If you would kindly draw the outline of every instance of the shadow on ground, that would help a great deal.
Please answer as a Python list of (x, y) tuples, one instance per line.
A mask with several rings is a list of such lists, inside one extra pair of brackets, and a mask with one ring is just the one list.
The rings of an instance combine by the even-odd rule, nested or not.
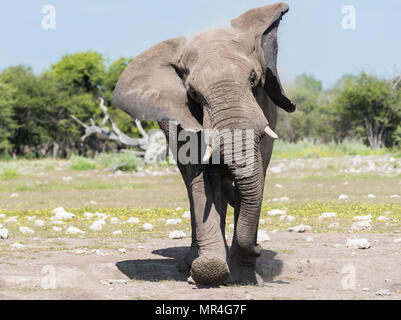
[[(158, 255), (169, 259), (154, 259), (132, 260), (128, 260), (117, 262), (116, 265), (119, 270), (132, 280), (157, 281), (165, 280), (186, 281), (189, 275), (189, 272), (180, 272), (177, 267), (182, 261), (185, 254), (189, 249), (189, 247), (171, 247), (152, 251), (153, 255)], [(262, 277), (265, 282), (273, 282), (275, 277), (281, 274), (283, 267), (283, 261), (275, 258), (278, 252), (267, 250), (263, 250), (260, 257), (257, 260), (257, 271)]]

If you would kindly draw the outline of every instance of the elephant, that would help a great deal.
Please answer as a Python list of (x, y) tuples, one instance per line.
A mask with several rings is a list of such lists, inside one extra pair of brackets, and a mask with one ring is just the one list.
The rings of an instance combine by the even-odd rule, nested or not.
[[(192, 243), (180, 266), (188, 271), (197, 285), (239, 284), (260, 285), (264, 282), (256, 270), (256, 260), (262, 250), (257, 241), (257, 237), (267, 168), (272, 154), (274, 140), (278, 138), (274, 131), (277, 120), (278, 107), (290, 113), (296, 111), (296, 105), (286, 96), (281, 84), (277, 69), (277, 55), (278, 51), (277, 32), (280, 22), (289, 9), (287, 3), (278, 3), (249, 10), (231, 21), (231, 26), (208, 31), (187, 37), (182, 36), (161, 42), (136, 57), (121, 74), (114, 91), (113, 104), (135, 119), (157, 121), (164, 132), (170, 145), (175, 143), (180, 148), (184, 143), (170, 137), (184, 131), (197, 137), (202, 150), (195, 157), (197, 161), (186, 163), (175, 159), (187, 189), (191, 215)], [(217, 146), (224, 147), (220, 134), (212, 134), (223, 131), (230, 132), (237, 130), (251, 130), (254, 134), (252, 138), (240, 136), (239, 140), (251, 145), (253, 165), (242, 171), (244, 146), (233, 152), (235, 161), (214, 163), (212, 158)], [(225, 234), (226, 214), (228, 205), (234, 208), (234, 232), (231, 247), (227, 244)], [(207, 129), (212, 133), (202, 143), (202, 135)]]

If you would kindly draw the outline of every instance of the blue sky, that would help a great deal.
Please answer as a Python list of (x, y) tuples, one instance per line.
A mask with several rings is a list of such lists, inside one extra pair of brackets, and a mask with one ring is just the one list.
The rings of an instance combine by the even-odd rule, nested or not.
[[(143, 0), (139, 1), (117, 0), (69, 0), (2, 0), (0, 6), (0, 70), (12, 65), (23, 64), (32, 66), (36, 73), (40, 73), (67, 53), (89, 50), (99, 51), (110, 61), (123, 56), (134, 56), (160, 41), (177, 36), (193, 34), (217, 27), (228, 26), (231, 19), (252, 8), (276, 2), (263, 0)], [(385, 77), (391, 77), (401, 70), (401, 0), (287, 0), (291, 10), (284, 18), (279, 31), (279, 67), (282, 80), (286, 83), (293, 80), (296, 75), (303, 73), (310, 73), (322, 81), (326, 87), (334, 84), (338, 78), (347, 73), (357, 73), (362, 70)], [(48, 3), (56, 8), (56, 30), (43, 30), (41, 23), (43, 16), (41, 8)], [(343, 30), (341, 23), (343, 16), (341, 10), (344, 5), (353, 5), (356, 10), (356, 30)]]

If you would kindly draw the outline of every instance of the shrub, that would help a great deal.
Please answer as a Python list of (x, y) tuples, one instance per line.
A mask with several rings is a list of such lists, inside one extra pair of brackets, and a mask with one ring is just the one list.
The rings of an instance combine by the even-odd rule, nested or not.
[(107, 169), (120, 164), (125, 164), (117, 169), (125, 171), (138, 171), (138, 168), (141, 162), (140, 158), (137, 157), (133, 151), (124, 151), (126, 152), (115, 154), (101, 154), (99, 158), (99, 160), (101, 167)]
[(92, 160), (84, 157), (73, 155), (70, 159), (71, 162), (70, 167), (71, 169), (81, 171), (86, 171), (91, 170), (96, 168), (96, 163)]

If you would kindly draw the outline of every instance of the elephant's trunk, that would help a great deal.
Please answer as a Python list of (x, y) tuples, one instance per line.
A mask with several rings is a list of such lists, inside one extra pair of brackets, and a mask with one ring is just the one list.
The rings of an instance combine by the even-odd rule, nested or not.
[(257, 232), (263, 196), (264, 186), (264, 179), (261, 156), (260, 154), (259, 145), (255, 141), (254, 153), (254, 163), (250, 169), (245, 174), (238, 172), (238, 168), (233, 168), (235, 185), (239, 196), (239, 203), (237, 203), (238, 216), (237, 217), (235, 233), (236, 244), (246, 255), (250, 255), (256, 257), (260, 255), (262, 249), (257, 244)]
[[(259, 106), (250, 91), (249, 95), (243, 95), (238, 100), (225, 96), (225, 100), (231, 101), (231, 105), (226, 103), (222, 108), (215, 107), (206, 110), (206, 114), (212, 110), (218, 110), (215, 114), (210, 115), (211, 121), (208, 119), (213, 128), (221, 132), (222, 129), (228, 129), (231, 133), (233, 137), (232, 143), (233, 149), (229, 148), (226, 151), (224, 137), (213, 137), (215, 144), (220, 146), (221, 155), (226, 159), (225, 154), (228, 150), (232, 156), (229, 163), (225, 162), (231, 172), (234, 179), (239, 198), (236, 209), (238, 213), (236, 224), (235, 234), (236, 244), (244, 257), (249, 256), (255, 257), (260, 255), (261, 251), (260, 247), (256, 244), (258, 225), (264, 189), (264, 182), (263, 165), (260, 152), (260, 138), (267, 134), (274, 139), (277, 137), (272, 130), (268, 130), (268, 122)], [(229, 117), (226, 110), (231, 110), (232, 114)], [(233, 115), (236, 110), (235, 117)]]

